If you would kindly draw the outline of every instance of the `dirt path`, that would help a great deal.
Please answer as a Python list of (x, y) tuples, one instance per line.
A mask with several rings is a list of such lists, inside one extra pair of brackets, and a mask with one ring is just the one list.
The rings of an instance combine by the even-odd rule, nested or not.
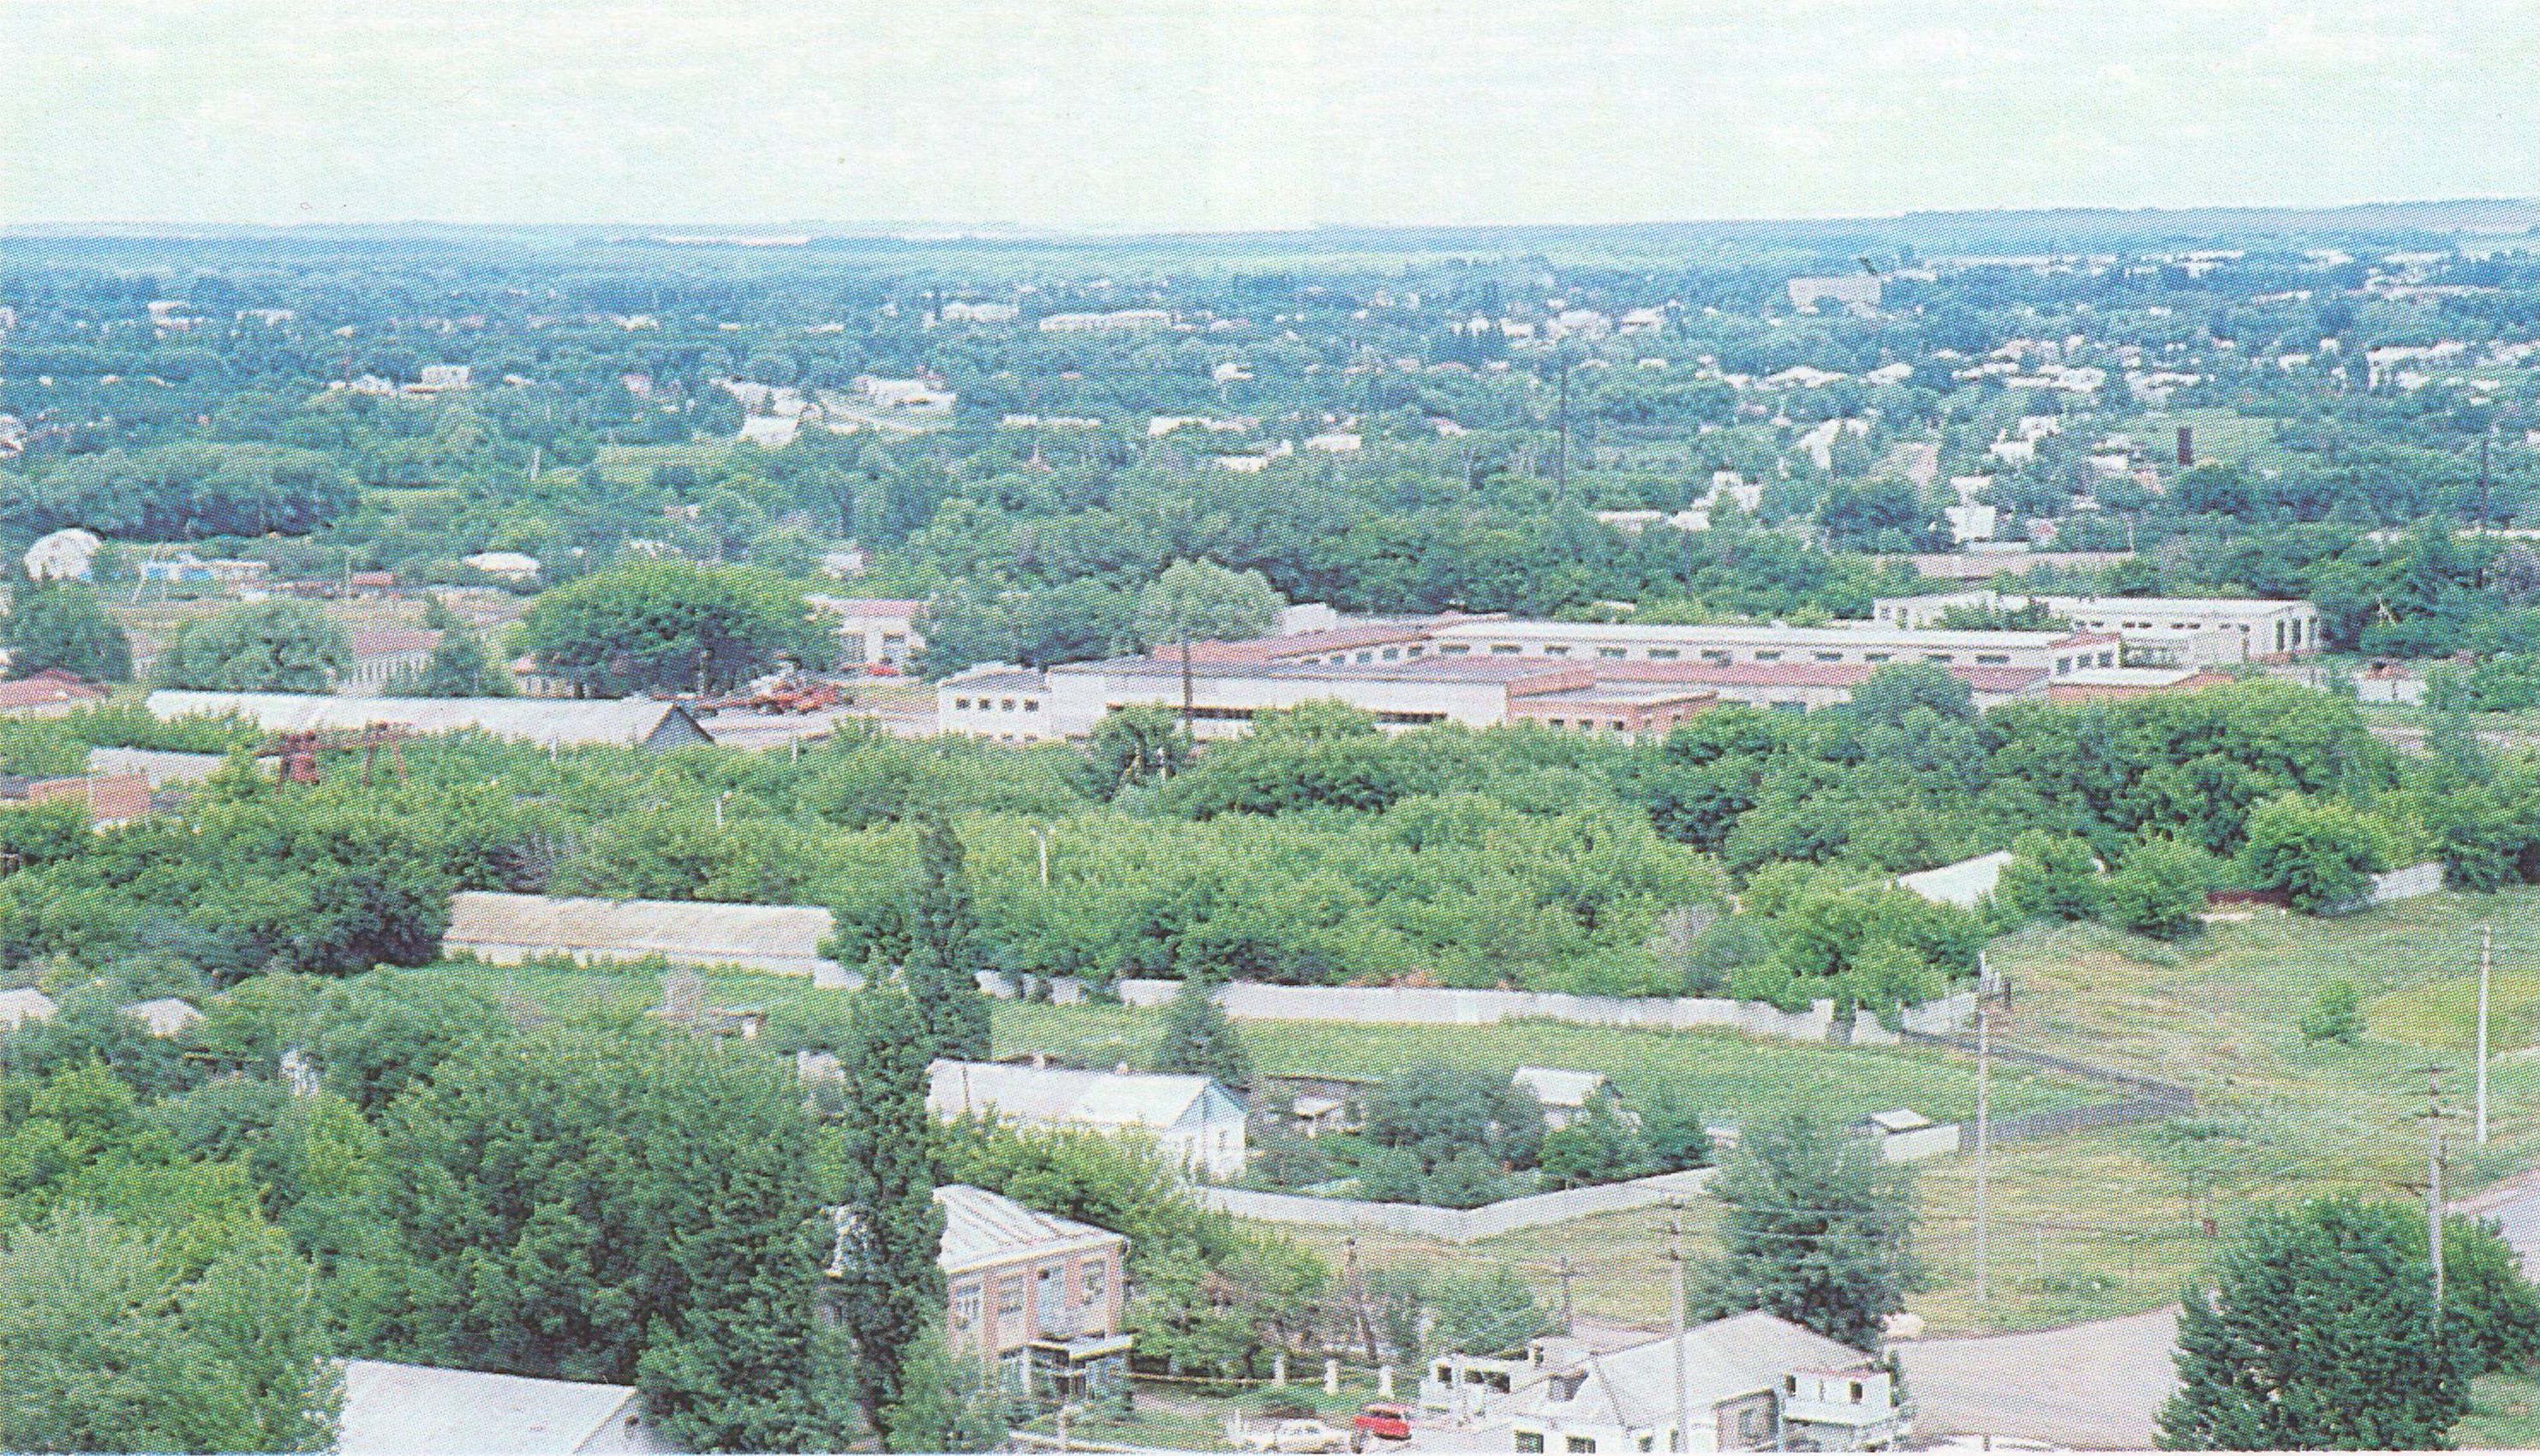
[(2158, 1408), (2174, 1385), (2175, 1308), (2050, 1331), (1920, 1341), (1899, 1345), (1909, 1392), (1917, 1404), (1916, 1437), (1924, 1439), (1952, 1434), (2018, 1436), (2082, 1449), (2151, 1449)]

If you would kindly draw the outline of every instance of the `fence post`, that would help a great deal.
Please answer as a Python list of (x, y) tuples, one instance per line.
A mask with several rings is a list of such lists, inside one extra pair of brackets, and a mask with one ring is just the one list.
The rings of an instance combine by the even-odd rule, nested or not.
[(1389, 1364), (1382, 1364), (1377, 1367), (1376, 1392), (1379, 1398), (1389, 1400), (1395, 1395), (1393, 1367)]
[(1327, 1356), (1324, 1361), (1322, 1387), (1325, 1394), (1336, 1396), (1339, 1392), (1339, 1362), (1336, 1358)]
[(1283, 1353), (1274, 1355), (1272, 1382), (1274, 1386), (1286, 1386), (1289, 1377), (1287, 1356)]

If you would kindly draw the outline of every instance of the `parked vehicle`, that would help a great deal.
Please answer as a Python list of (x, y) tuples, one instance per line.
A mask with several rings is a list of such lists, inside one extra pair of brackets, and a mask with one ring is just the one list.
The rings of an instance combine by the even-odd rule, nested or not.
[(1363, 1450), (1370, 1438), (1393, 1441), (1408, 1441), (1412, 1435), (1408, 1407), (1392, 1403), (1369, 1403), (1352, 1419), (1352, 1450)]
[(1254, 1430), (1247, 1435), (1246, 1444), (1253, 1450), (1265, 1452), (1295, 1453), (1329, 1453), (1338, 1451), (1351, 1442), (1351, 1433), (1316, 1419), (1279, 1421), (1276, 1424)]

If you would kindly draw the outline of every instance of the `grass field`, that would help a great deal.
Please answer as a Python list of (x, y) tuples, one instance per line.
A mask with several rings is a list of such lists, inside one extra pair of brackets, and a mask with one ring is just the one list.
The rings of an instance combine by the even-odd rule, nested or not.
[(2193, 450), (2198, 458), (2240, 463), (2255, 468), (2266, 467), (2281, 468), (2298, 457), (2274, 442), (2274, 420), (2244, 415), (2225, 407), (2204, 407), (2152, 411), (2128, 421), (2119, 429), (2137, 436), (2155, 455), (2166, 457), (2178, 427), (2185, 426), (2193, 429)]
[[(1927, 1277), (1908, 1302), (1938, 1332), (2037, 1328), (2146, 1309), (2173, 1299), (2215, 1246), (2253, 1203), (2338, 1192), (2407, 1200), (2424, 1171), (2426, 1065), (2439, 1064), (2453, 1148), (2446, 1186), (2463, 1194), (2540, 1158), (2540, 1057), (2525, 1048), (2540, 1010), (2540, 889), (2488, 896), (2436, 895), (2335, 922), (2268, 914), (2169, 946), (2086, 926), (2029, 932), (1995, 942), (1992, 959), (2014, 987), (2001, 1039), (2183, 1081), (2199, 1093), (2195, 1118), (2000, 1145), (1989, 1158), (1988, 1298), (1975, 1298), (1974, 1160), (1960, 1155), (1917, 1164), (1917, 1251)], [(1602, 1070), (1633, 1097), (1661, 1085), (1729, 1120), (1799, 1104), (1839, 1117), (1903, 1104), (1946, 1120), (1972, 1111), (1972, 1060), (1954, 1053), (1797, 1046), (1719, 1035), (1619, 1031), (1542, 1023), (1445, 1028), (1239, 1022), (1256, 1067), (1373, 1076), (1432, 1057), (1502, 1071), (1526, 1063)], [(1458, 1247), (1368, 1230), (1282, 1228), (1334, 1261), (1480, 1271), (1508, 1264), (1554, 1303), (1570, 1268), (1569, 1293), (1581, 1315), (1643, 1324), (1665, 1317), (1664, 1223), (1678, 1219), (1693, 1257), (1713, 1256), (1716, 1207), (1698, 1199), (1691, 1208), (1608, 1214)], [(1160, 1026), (1152, 1010), (998, 1004), (996, 1048), (1144, 1066)], [(2500, 1057), (2492, 1071), (2492, 1142), (2471, 1144), (2466, 1111), (2477, 929), (2496, 928)], [(634, 1010), (659, 1000), (654, 977), (490, 970), (524, 998), (555, 1011), (580, 1006)], [(2366, 1036), (2355, 1047), (2304, 1041), (2295, 1023), (2328, 980), (2351, 979), (2366, 994)], [(2004, 1114), (2093, 1099), (2095, 1089), (1996, 1065), (1995, 1107)], [(777, 1006), (835, 997), (796, 978), (709, 977), (712, 1004)]]
[(2494, 1374), (2472, 1382), (2472, 1413), (2450, 1432), (2455, 1445), (2466, 1449), (2530, 1450), (2540, 1447), (2540, 1384), (2528, 1379)]
[(655, 445), (603, 445), (598, 448), (596, 462), (603, 477), (611, 481), (630, 482), (646, 479), (655, 467), (665, 465), (685, 465), (703, 472), (726, 464), (734, 446), (726, 440)]

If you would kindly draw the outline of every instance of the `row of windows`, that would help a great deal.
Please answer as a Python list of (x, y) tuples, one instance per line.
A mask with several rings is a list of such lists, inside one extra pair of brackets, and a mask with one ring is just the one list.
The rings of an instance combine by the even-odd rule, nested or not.
[[(1039, 700), (1026, 698), (1020, 701), (1020, 711), (1017, 699), (1007, 698), (1000, 700), (981, 698), (975, 701), (979, 711), (992, 711), (1037, 713), (1040, 709)], [(974, 703), (970, 698), (956, 696), (953, 700), (953, 708), (957, 711), (970, 711)]]
[[(1010, 1325), (1024, 1313), (1033, 1280), (1057, 1282), (1064, 1279), (1064, 1266), (1049, 1264), (1028, 1275), (1012, 1275), (995, 1280), (996, 1305), (1000, 1325)], [(982, 1281), (970, 1280), (953, 1284), (952, 1291), (951, 1325), (956, 1330), (968, 1329), (979, 1321), (983, 1302)], [(1108, 1265), (1094, 1259), (1080, 1266), (1078, 1272), (1082, 1301), (1087, 1307), (1102, 1304), (1107, 1296)]]
[(2092, 666), (2111, 667), (2116, 666), (2117, 655), (2114, 649), (2095, 654), (2081, 654), (2077, 657), (2065, 657), (2056, 659), (2055, 673), (2061, 675), (2074, 670), (2076, 662), (2084, 669)]

